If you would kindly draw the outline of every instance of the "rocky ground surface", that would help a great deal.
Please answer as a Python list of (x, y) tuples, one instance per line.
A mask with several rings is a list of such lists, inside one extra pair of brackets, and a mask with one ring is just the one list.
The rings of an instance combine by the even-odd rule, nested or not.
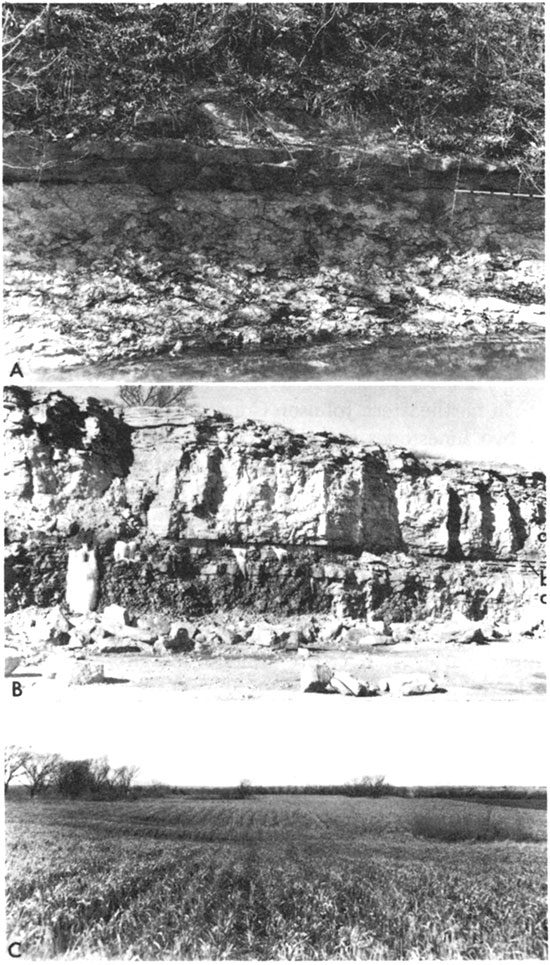
[[(6, 617), (6, 675), (32, 685), (56, 683), (65, 686), (131, 684), (140, 687), (162, 687), (175, 690), (214, 692), (219, 696), (253, 698), (272, 691), (380, 698), (419, 696), (442, 700), (469, 697), (516, 698), (543, 694), (545, 689), (543, 626), (534, 614), (508, 625), (491, 621), (470, 621), (456, 613), (451, 620), (385, 624), (380, 621), (342, 620), (311, 616), (274, 622), (241, 615), (231, 620), (226, 614), (202, 620), (173, 622), (159, 615), (134, 618), (123, 608), (113, 604), (100, 613), (74, 615), (65, 608), (26, 608)], [(323, 682), (324, 686), (311, 686), (313, 681)]]

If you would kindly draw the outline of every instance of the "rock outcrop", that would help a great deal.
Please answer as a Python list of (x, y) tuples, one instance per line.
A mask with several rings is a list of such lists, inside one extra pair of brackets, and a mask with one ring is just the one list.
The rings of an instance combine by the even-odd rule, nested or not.
[[(6, 519), (8, 536), (7, 588), (12, 606), (59, 602), (70, 550), (87, 543), (97, 551), (101, 604), (135, 605), (140, 596), (178, 615), (241, 604), (263, 612), (281, 607), (284, 612), (333, 611), (336, 615), (375, 612), (398, 621), (419, 613), (449, 613), (461, 599), (465, 615), (480, 619), (486, 611), (507, 615), (537, 585), (536, 562), (540, 555), (539, 537), (544, 524), (544, 480), (542, 474), (480, 467), (420, 458), (405, 450), (361, 443), (328, 433), (302, 434), (250, 421), (239, 423), (213, 410), (194, 416), (175, 410), (133, 409), (120, 416), (93, 400), (81, 405), (58, 391), (39, 397), (21, 389), (9, 389), (7, 395), (6, 445), (7, 451)], [(131, 555), (121, 554), (120, 543), (132, 542)]]
[(526, 196), (519, 200), (509, 195), (519, 190), (517, 173), (500, 164), (489, 165), (378, 146), (347, 151), (299, 147), (291, 164), (283, 148), (199, 146), (179, 141), (50, 143), (15, 134), (6, 139), (4, 149), (6, 174), (4, 296), (8, 356), (31, 372), (48, 372), (49, 379), (61, 368), (167, 356), (187, 365), (189, 352), (238, 348), (248, 354), (261, 350), (358, 338), (374, 345), (394, 335), (414, 344), (418, 338), (483, 344), (487, 337), (515, 345), (518, 356), (540, 345), (543, 337), (544, 265), (544, 200)]

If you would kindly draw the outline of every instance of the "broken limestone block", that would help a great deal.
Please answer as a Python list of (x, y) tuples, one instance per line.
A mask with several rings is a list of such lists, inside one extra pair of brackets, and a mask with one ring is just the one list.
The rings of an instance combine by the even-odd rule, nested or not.
[(117, 625), (111, 624), (109, 632), (119, 638), (146, 644), (153, 644), (158, 636), (158, 631), (125, 625)]
[(79, 686), (105, 682), (104, 664), (79, 663), (75, 668), (73, 673), (66, 682), (70, 686)]
[(216, 629), (216, 636), (221, 643), (227, 645), (234, 645), (242, 640), (242, 636), (235, 628), (228, 626), (224, 627), (220, 627)]
[(436, 681), (429, 674), (411, 674), (413, 675), (399, 674), (388, 678), (380, 683), (380, 692), (387, 693), (393, 697), (401, 697), (427, 694), (437, 692), (441, 690)]
[(288, 635), (284, 643), (284, 650), (288, 652), (295, 652), (299, 650), (304, 640), (302, 632), (299, 630), (291, 630)]
[(338, 649), (353, 650), (362, 650), (374, 646), (387, 646), (391, 639), (385, 635), (372, 632), (369, 626), (360, 626), (344, 631), (334, 644)]
[(168, 655), (170, 651), (166, 647), (166, 636), (159, 636), (155, 642), (152, 649), (155, 654), (159, 656), (163, 656)]
[(60, 632), (68, 633), (71, 628), (71, 624), (63, 612), (60, 606), (58, 605), (52, 607), (46, 617), (47, 621), (52, 628)]
[(197, 641), (194, 646), (194, 653), (201, 657), (209, 657), (213, 655), (215, 651), (216, 638), (213, 636), (209, 636)]
[(325, 692), (334, 674), (333, 670), (325, 663), (321, 664), (316, 664), (312, 662), (306, 662), (301, 672), (300, 685), (301, 691), (305, 693), (320, 693)]
[(123, 636), (110, 636), (103, 641), (97, 644), (93, 651), (103, 654), (113, 654), (140, 653), (143, 649), (141, 645), (137, 642), (130, 640)]
[(15, 649), (6, 647), (4, 648), (5, 670), (5, 676), (9, 676), (15, 671), (22, 661), (22, 657)]
[(166, 649), (172, 652), (188, 652), (194, 649), (195, 645), (194, 640), (189, 636), (188, 625), (182, 622), (175, 622), (171, 624), (169, 633), (165, 640), (165, 645)]
[(395, 642), (405, 642), (412, 639), (412, 633), (410, 625), (404, 622), (392, 622), (390, 626), (392, 633), (392, 637)]
[(326, 623), (322, 629), (320, 634), (320, 638), (327, 641), (331, 641), (339, 637), (344, 629), (344, 625), (340, 619), (334, 619)]
[(266, 647), (273, 649), (283, 649), (289, 632), (282, 628), (266, 623), (259, 623), (254, 626), (253, 631), (249, 639), (251, 643), (257, 646)]
[(386, 628), (385, 624), (383, 620), (370, 620), (367, 625), (369, 632), (383, 636), (387, 636)]
[(330, 686), (339, 693), (348, 696), (366, 696), (369, 690), (367, 685), (350, 674), (342, 671), (336, 671), (330, 681)]
[(92, 645), (94, 642), (93, 638), (73, 629), (70, 634), (67, 646), (69, 650), (79, 650), (88, 645)]
[[(168, 616), (153, 614), (138, 616), (136, 623), (138, 628), (146, 630), (153, 630), (158, 634), (168, 634), (169, 632), (171, 622)], [(188, 634), (192, 637), (192, 632)]]
[(32, 623), (28, 630), (28, 635), (30, 642), (34, 645), (38, 645), (50, 642), (50, 640), (52, 629), (46, 615), (39, 615)]
[(122, 626), (126, 626), (130, 624), (129, 614), (126, 608), (123, 607), (116, 604), (109, 604), (103, 612), (101, 621), (103, 626), (108, 627), (113, 626), (117, 628)]
[(524, 606), (518, 619), (513, 622), (510, 627), (513, 633), (531, 637), (540, 635), (541, 628), (544, 626), (544, 613), (542, 604), (529, 604)]

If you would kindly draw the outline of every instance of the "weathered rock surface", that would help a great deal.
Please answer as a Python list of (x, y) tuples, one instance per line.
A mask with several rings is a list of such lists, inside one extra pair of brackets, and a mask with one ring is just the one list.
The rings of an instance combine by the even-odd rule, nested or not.
[(5, 676), (10, 676), (17, 668), (21, 663), (23, 658), (22, 657), (15, 648), (5, 647), (4, 650)]
[[(81, 406), (60, 392), (38, 397), (23, 389), (8, 389), (7, 394), (6, 450), (7, 597), (9, 609), (28, 605), (51, 606), (64, 600), (68, 556), (77, 547), (94, 543), (103, 631), (149, 643), (169, 630), (165, 616), (174, 620), (240, 606), (264, 614), (333, 613), (334, 621), (323, 630), (336, 647), (384, 645), (390, 624), (433, 616), (449, 620), (456, 610), (470, 619), (517, 620), (522, 608), (535, 603), (540, 584), (541, 532), (544, 525), (544, 475), (421, 458), (403, 449), (382, 447), (324, 433), (304, 435), (250, 421), (239, 424), (215, 411), (194, 417), (176, 410), (128, 410), (124, 419), (92, 400)], [(54, 626), (36, 621), (33, 635), (67, 644), (69, 628), (59, 612)], [(309, 637), (290, 639), (274, 625), (263, 632), (264, 646), (299, 647)], [(157, 613), (162, 622), (126, 630), (125, 606), (138, 615)], [(135, 543), (133, 558), (120, 560), (116, 548), (121, 541)], [(92, 630), (85, 615), (80, 620), (84, 635)], [(364, 623), (345, 627), (348, 617)]]
[(442, 692), (443, 690), (434, 678), (427, 674), (411, 674), (413, 675), (399, 674), (391, 677), (380, 683), (380, 690), (382, 694), (388, 694), (392, 697), (398, 697), (414, 696), (433, 693)]
[[(385, 449), (324, 433), (303, 435), (251, 421), (238, 424), (216, 412), (193, 418), (171, 410), (128, 410), (125, 421), (92, 400), (82, 407), (59, 392), (35, 400), (26, 390), (7, 389), (7, 479), (8, 525), (13, 532), (42, 529), (70, 535), (86, 529), (107, 530), (116, 537), (132, 532), (133, 536), (224, 542), (234, 544), (235, 568), (246, 578), (247, 544), (310, 545), (360, 549), (372, 553), (408, 551), (450, 559), (514, 559), (517, 554), (535, 550), (543, 516), (544, 482), (541, 473), (506, 472), (455, 463), (440, 464), (394, 448)], [(347, 581), (343, 563), (326, 561), (322, 575), (332, 582)], [(365, 556), (364, 575), (367, 580), (374, 561)]]
[(170, 355), (183, 361), (189, 349), (274, 346), (356, 337), (375, 343), (391, 334), (473, 342), (489, 336), (541, 341), (543, 333), (544, 202), (455, 192), (458, 162), (462, 181), (469, 186), (517, 191), (517, 173), (495, 164), (492, 170), (457, 160), (387, 151), (298, 150), (291, 166), (284, 151), (261, 148), (203, 148), (177, 140), (142, 143), (40, 143), (19, 134), (6, 139), (5, 310), (8, 355), (33, 370), (38, 365), (55, 370), (79, 364)]
[(300, 688), (303, 693), (324, 693), (329, 685), (334, 674), (334, 672), (326, 663), (318, 664), (311, 662), (306, 662), (302, 669), (300, 681)]

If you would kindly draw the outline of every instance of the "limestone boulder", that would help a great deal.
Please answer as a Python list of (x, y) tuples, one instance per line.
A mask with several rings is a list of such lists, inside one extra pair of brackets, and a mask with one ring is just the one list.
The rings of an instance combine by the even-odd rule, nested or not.
[(136, 641), (129, 639), (124, 636), (110, 636), (94, 646), (94, 651), (103, 654), (113, 654), (120, 655), (125, 654), (140, 653), (144, 651), (144, 646)]
[(372, 687), (367, 683), (358, 679), (352, 675), (343, 671), (336, 671), (330, 681), (330, 687), (337, 692), (345, 696), (350, 696), (361, 697), (371, 695), (376, 692), (376, 688)]
[(302, 646), (305, 641), (301, 630), (291, 630), (284, 642), (284, 650), (288, 652), (297, 652)]
[(334, 671), (325, 663), (316, 663), (307, 661), (302, 668), (300, 680), (300, 688), (303, 693), (325, 693), (334, 675)]
[(338, 619), (331, 619), (322, 628), (319, 634), (319, 640), (330, 643), (340, 637), (344, 629), (344, 623)]
[(78, 664), (74, 671), (66, 682), (68, 686), (81, 686), (102, 683), (106, 680), (103, 664), (83, 662)]
[(69, 633), (72, 624), (67, 617), (60, 606), (56, 605), (50, 609), (46, 616), (46, 620), (53, 629), (59, 632)]
[(116, 628), (123, 626), (129, 626), (131, 622), (128, 610), (124, 607), (117, 604), (110, 604), (104, 609), (101, 620), (103, 626), (108, 628), (112, 626)]
[(367, 625), (370, 632), (375, 635), (382, 636), (387, 636), (386, 626), (383, 620), (369, 620)]
[(369, 625), (363, 625), (350, 628), (342, 633), (335, 642), (335, 646), (339, 649), (357, 651), (365, 650), (374, 646), (387, 646), (391, 639), (383, 634), (377, 633), (373, 633)]
[(4, 650), (5, 672), (5, 676), (10, 676), (20, 665), (23, 659), (21, 654), (13, 648), (9, 647), (5, 647)]
[(91, 640), (98, 625), (98, 619), (94, 616), (87, 615), (89, 616), (75, 616), (71, 617), (70, 624), (71, 633), (74, 631), (83, 637)]
[(290, 632), (282, 627), (273, 625), (266, 623), (259, 623), (254, 626), (253, 631), (249, 639), (254, 646), (273, 649), (284, 649), (286, 640)]
[(435, 624), (430, 631), (430, 636), (438, 642), (445, 644), (484, 644), (488, 641), (479, 623), (465, 619), (460, 620), (452, 620), (445, 623)]
[(184, 622), (172, 622), (169, 633), (164, 639), (164, 645), (169, 652), (178, 653), (191, 652), (195, 647), (194, 639), (189, 634), (189, 625)]
[(380, 692), (396, 698), (410, 696), (429, 694), (443, 691), (434, 678), (427, 674), (419, 673), (410, 675), (404, 674), (394, 675), (380, 682), (379, 688)]
[(159, 635), (158, 631), (150, 629), (144, 629), (137, 627), (120, 625), (120, 626), (112, 629), (116, 631), (115, 635), (119, 638), (123, 638), (129, 641), (133, 641), (140, 644), (152, 645)]
[(70, 625), (65, 618), (54, 613), (53, 616), (46, 610), (44, 614), (38, 615), (32, 622), (28, 630), (28, 637), (32, 645), (39, 646), (47, 644), (51, 644), (57, 646), (65, 646), (69, 640)]
[(86, 646), (93, 645), (94, 641), (93, 637), (84, 634), (73, 629), (69, 636), (67, 647), (70, 651), (76, 651), (84, 649)]
[(392, 639), (397, 643), (406, 642), (413, 638), (413, 632), (409, 623), (402, 622), (391, 622)]
[(216, 636), (220, 643), (227, 646), (232, 646), (242, 641), (243, 637), (239, 631), (233, 627), (229, 626), (216, 628)]
[(136, 624), (138, 628), (145, 630), (155, 631), (158, 635), (167, 634), (169, 633), (171, 621), (169, 617), (162, 614), (148, 614), (137, 617)]

